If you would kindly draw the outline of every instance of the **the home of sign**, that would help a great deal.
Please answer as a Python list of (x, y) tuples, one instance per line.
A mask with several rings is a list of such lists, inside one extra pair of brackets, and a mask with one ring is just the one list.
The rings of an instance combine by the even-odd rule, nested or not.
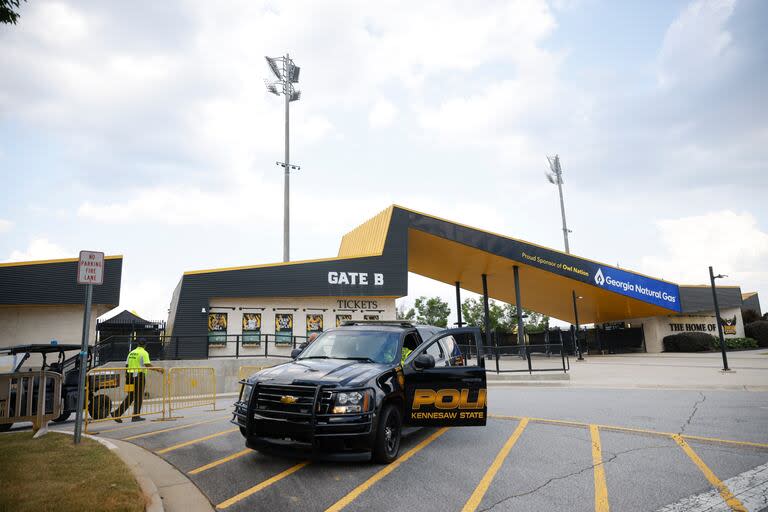
[[(668, 324), (670, 329), (673, 333), (684, 332), (705, 332), (717, 334), (717, 325), (714, 317), (705, 317), (709, 321), (703, 322), (697, 319), (689, 319), (689, 322), (671, 322)], [(737, 335), (737, 317), (735, 315), (730, 318), (722, 318), (723, 328), (724, 335)]]

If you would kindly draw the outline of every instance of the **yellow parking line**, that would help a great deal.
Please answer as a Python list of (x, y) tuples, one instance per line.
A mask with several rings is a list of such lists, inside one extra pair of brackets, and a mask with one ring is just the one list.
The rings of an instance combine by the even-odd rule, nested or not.
[(595, 512), (607, 512), (611, 509), (609, 507), (608, 494), (604, 467), (603, 465), (601, 444), (598, 426), (593, 424), (589, 426), (592, 444), (592, 455), (594, 474), (595, 510)]
[(192, 470), (187, 473), (190, 475), (194, 475), (215, 467), (253, 452), (254, 451), (250, 449), (246, 449), (241, 451), (219, 459), (207, 464)]
[[(764, 449), (768, 449), (768, 443), (760, 443), (699, 436), (689, 435), (680, 435), (684, 439), (713, 443), (726, 444)], [(596, 426), (603, 430), (607, 430), (668, 437), (679, 435), (674, 433), (627, 427), (598, 424)], [(581, 422), (541, 418), (529, 417), (529, 422), (538, 423), (551, 424), (576, 427), (581, 428), (589, 428), (590, 424)], [(498, 415), (490, 414), (488, 418), (507, 420), (520, 421), (524, 417), (507, 415)]]
[(462, 512), (474, 512), (480, 504), (496, 474), (502, 465), (504, 461), (526, 427), (529, 420), (523, 417), (515, 430), (505, 443), (493, 462), (480, 481), (473, 493), (463, 507)]
[(234, 432), (238, 431), (238, 428), (231, 429), (209, 435), (199, 438), (184, 442), (159, 450), (154, 453), (158, 454), (162, 454), (166, 453), (188, 446)]
[(741, 512), (748, 512), (744, 506), (732, 493), (728, 488), (710, 469), (688, 444), (681, 436), (675, 434), (671, 436), (701, 471), (709, 482), (714, 486), (731, 510)]
[(764, 443), (761, 443), (742, 441), (721, 439), (690, 435), (681, 435), (684, 439), (715, 443), (727, 444), (731, 444), (739, 446), (753, 447), (757, 448), (768, 449), (768, 444)]
[(208, 420), (189, 424), (172, 427), (141, 434), (131, 436), (124, 438), (121, 440), (128, 441), (167, 432), (169, 432), (192, 427), (204, 424), (212, 423), (218, 421), (220, 421), (224, 418), (215, 418), (217, 419)]
[(224, 509), (250, 496), (290, 475), (309, 464), (309, 461), (305, 461), (294, 466), (274, 476), (243, 492), (216, 505), (216, 509)]
[(338, 512), (348, 505), (377, 482), (389, 474), (402, 464), (431, 443), (447, 431), (448, 427), (443, 427), (431, 435), (394, 461), (376, 473), (326, 510), (325, 512)]

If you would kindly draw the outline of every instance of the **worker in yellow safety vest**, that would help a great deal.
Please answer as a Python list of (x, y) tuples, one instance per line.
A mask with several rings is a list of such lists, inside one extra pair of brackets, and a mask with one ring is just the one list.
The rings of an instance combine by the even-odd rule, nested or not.
[(123, 423), (121, 417), (130, 406), (134, 403), (134, 413), (132, 417), (132, 422), (145, 421), (140, 415), (143, 400), (146, 381), (146, 368), (151, 366), (149, 355), (145, 348), (146, 341), (141, 337), (137, 343), (139, 345), (128, 354), (126, 364), (127, 370), (125, 379), (127, 395), (121, 404), (112, 414), (115, 421), (119, 423)]
[(403, 363), (410, 354), (412, 351), (412, 350), (404, 346), (403, 345), (401, 359), (401, 364)]

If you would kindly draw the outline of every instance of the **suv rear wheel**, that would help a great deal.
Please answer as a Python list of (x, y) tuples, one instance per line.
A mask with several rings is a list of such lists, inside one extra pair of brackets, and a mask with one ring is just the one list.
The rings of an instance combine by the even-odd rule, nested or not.
[(385, 464), (390, 463), (396, 459), (398, 455), (400, 446), (402, 427), (402, 420), (400, 412), (394, 405), (388, 404), (383, 407), (380, 417), (373, 454), (373, 460), (378, 463)]

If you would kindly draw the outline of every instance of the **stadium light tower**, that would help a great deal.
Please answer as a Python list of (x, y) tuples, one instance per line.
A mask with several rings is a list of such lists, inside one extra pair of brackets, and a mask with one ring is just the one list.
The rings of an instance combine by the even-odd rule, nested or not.
[(266, 87), (269, 92), (278, 96), (283, 93), (285, 100), (285, 155), (284, 162), (276, 162), (277, 165), (284, 167), (284, 228), (283, 251), (283, 261), (290, 261), (289, 251), (290, 247), (290, 207), (289, 196), (290, 189), (289, 178), (291, 170), (300, 170), (300, 166), (290, 164), (289, 139), (289, 103), (300, 100), (301, 92), (295, 89), (293, 84), (298, 83), (300, 70), (290, 58), (288, 53), (282, 57), (265, 57), (270, 69), (277, 80), (265, 80)]
[(551, 157), (547, 156), (551, 172), (546, 174), (549, 182), (558, 186), (562, 220), (562, 227), (564, 239), (565, 251), (566, 253), (570, 254), (568, 235), (571, 231), (567, 227), (563, 196), (562, 187), (563, 182), (562, 177), (562, 171), (560, 163), (559, 155), (555, 155)]

